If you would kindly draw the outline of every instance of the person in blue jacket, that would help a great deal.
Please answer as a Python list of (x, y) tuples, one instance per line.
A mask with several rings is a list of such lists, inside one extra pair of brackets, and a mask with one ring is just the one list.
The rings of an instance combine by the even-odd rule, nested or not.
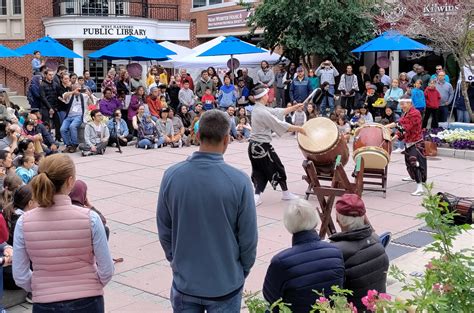
[(411, 97), (413, 105), (416, 109), (420, 111), (420, 113), (423, 113), (426, 107), (426, 103), (424, 93), (422, 89), (421, 90), (422, 85), (422, 81), (421, 80), (417, 80), (414, 85), (414, 87), (411, 91)]
[(231, 80), (229, 76), (225, 76), (224, 79), (224, 85), (222, 86), (221, 87), (219, 92), (217, 101), (220, 109), (224, 111), (226, 111), (228, 107), (237, 105), (236, 104), (237, 98), (237, 93), (234, 85), (232, 83), (231, 85)]
[(40, 87), (42, 79), (42, 75), (34, 75), (31, 80), (31, 82), (27, 92), (27, 99), (32, 109), (39, 109), (41, 105), (41, 100)]
[(344, 278), (344, 260), (341, 250), (332, 244), (322, 241), (316, 231), (316, 227), (319, 223), (319, 217), (314, 208), (308, 201), (300, 199), (291, 203), (284, 213), (283, 221), (287, 230), (293, 234), (292, 247), (280, 252), (273, 257), (266, 274), (263, 287), (263, 295), (270, 304), (282, 298), (284, 303), (288, 303), (293, 313), (306, 313), (310, 311), (311, 307), (319, 296), (313, 290), (323, 293), (326, 298), (332, 293), (331, 286), (343, 287)]
[(305, 75), (303, 67), (298, 67), (297, 72), (297, 77), (292, 80), (290, 87), (290, 99), (292, 104), (303, 103), (306, 98), (310, 95), (313, 90), (310, 82)]

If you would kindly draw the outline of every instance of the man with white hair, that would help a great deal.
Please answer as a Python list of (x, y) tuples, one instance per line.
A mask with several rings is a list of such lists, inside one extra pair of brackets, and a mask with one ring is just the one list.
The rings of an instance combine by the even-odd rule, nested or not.
[(342, 231), (333, 235), (329, 238), (342, 252), (345, 265), (345, 271), (344, 288), (353, 291), (353, 295), (348, 297), (348, 301), (353, 303), (361, 312), (367, 308), (362, 304), (361, 298), (366, 295), (368, 290), (376, 289), (379, 292), (386, 292), (386, 283), (389, 260), (384, 247), (380, 241), (380, 239), (373, 231), (370, 225), (365, 224), (365, 215), (366, 211), (364, 203), (358, 195), (354, 194), (345, 194), (336, 202), (336, 219)]
[(303, 104), (299, 104), (286, 108), (271, 108), (267, 106), (269, 103), (269, 89), (263, 85), (258, 85), (251, 91), (256, 102), (252, 111), (252, 129), (249, 144), (248, 153), (252, 167), (252, 178), (255, 188), (255, 202), (257, 206), (262, 203), (260, 195), (264, 192), (267, 182), (270, 182), (273, 188), (276, 189), (277, 185), (280, 185), (282, 190), (282, 200), (293, 200), (298, 198), (297, 196), (288, 191), (285, 168), (282, 163), (271, 144), (273, 131), (280, 136), (287, 132), (298, 132), (306, 135), (305, 131), (302, 127), (291, 125), (283, 120), (285, 116), (303, 106)]
[(419, 196), (423, 195), (423, 183), (425, 183), (427, 179), (427, 160), (424, 153), (425, 149), (422, 131), (422, 120), (420, 111), (413, 107), (411, 99), (407, 96), (403, 96), (399, 101), (401, 108), (403, 112), (402, 116), (398, 122), (385, 125), (389, 129), (396, 127), (397, 131), (396, 135), (394, 139), (398, 138), (405, 142), (405, 163), (410, 177), (403, 178), (404, 181), (416, 181), (417, 185), (417, 189), (411, 194), (414, 196)]
[(342, 287), (344, 279), (344, 263), (341, 251), (335, 246), (321, 240), (315, 229), (320, 222), (319, 217), (313, 205), (306, 200), (300, 199), (291, 203), (284, 213), (283, 221), (286, 228), (293, 235), (292, 242), (292, 247), (282, 251), (273, 257), (266, 274), (263, 289), (263, 295), (268, 302), (272, 303), (282, 298), (283, 302), (290, 304), (292, 313), (306, 313), (310, 311), (312, 305), (319, 296), (313, 290), (323, 293), (327, 297), (332, 293), (331, 286), (337, 286)]

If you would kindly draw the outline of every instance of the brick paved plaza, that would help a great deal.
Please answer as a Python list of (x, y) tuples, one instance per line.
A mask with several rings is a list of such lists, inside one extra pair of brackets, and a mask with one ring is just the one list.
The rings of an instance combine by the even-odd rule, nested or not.
[[(155, 219), (157, 198), (162, 175), (167, 168), (176, 162), (186, 159), (196, 148), (145, 150), (128, 147), (123, 149), (123, 154), (116, 153), (114, 148), (109, 148), (104, 156), (81, 158), (79, 154), (73, 155), (77, 165), (77, 178), (87, 181), (91, 203), (106, 216), (111, 231), (110, 246), (114, 258), (124, 258), (123, 263), (116, 264), (115, 275), (112, 281), (105, 289), (106, 312), (171, 312), (171, 307), (168, 299), (172, 276), (170, 267), (159, 244)], [(377, 232), (391, 231), (395, 239), (424, 225), (422, 221), (415, 219), (416, 214), (422, 212), (421, 198), (409, 195), (414, 188), (414, 184), (400, 181), (406, 174), (405, 166), (401, 154), (392, 154), (389, 170), (387, 199), (383, 198), (381, 193), (364, 193), (363, 198), (367, 207), (367, 214)], [(260, 291), (270, 259), (275, 253), (291, 245), (291, 237), (282, 224), (282, 211), (287, 203), (280, 200), (280, 193), (267, 189), (263, 197), (263, 204), (257, 208), (259, 232), (259, 239), (256, 262), (246, 282), (245, 290)], [(439, 157), (429, 160), (428, 181), (435, 181), (435, 191), (443, 190), (460, 196), (473, 195), (474, 177), (474, 161)], [(280, 139), (275, 139), (274, 144), (286, 168), (290, 191), (303, 196), (307, 185), (301, 178), (304, 172), (301, 166), (303, 157), (294, 138), (288, 135)], [(247, 154), (247, 144), (234, 142), (229, 147), (225, 157), (226, 161), (250, 174), (250, 164)], [(392, 263), (402, 262), (413, 270), (423, 271), (423, 261), (419, 258), (420, 248), (395, 260)], [(31, 312), (31, 306), (26, 304), (9, 309), (10, 313)], [(354, 165), (351, 161), (346, 165), (347, 172), (352, 172)], [(463, 236), (464, 243), (472, 242), (472, 235)], [(388, 292), (393, 281), (389, 280)], [(313, 197), (311, 202), (316, 203)]]

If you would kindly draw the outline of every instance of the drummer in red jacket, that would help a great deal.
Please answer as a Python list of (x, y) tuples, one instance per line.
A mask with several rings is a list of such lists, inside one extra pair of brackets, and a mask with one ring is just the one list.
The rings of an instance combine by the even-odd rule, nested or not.
[(391, 128), (396, 127), (397, 131), (395, 138), (397, 137), (405, 141), (405, 146), (405, 161), (410, 177), (404, 178), (403, 181), (416, 181), (417, 185), (417, 189), (411, 194), (414, 196), (419, 196), (423, 195), (423, 183), (425, 183), (427, 179), (427, 159), (426, 161), (424, 142), (422, 132), (422, 122), (421, 113), (412, 106), (412, 102), (410, 98), (402, 97), (399, 101), (403, 113), (401, 119), (396, 123), (390, 123), (384, 127)]

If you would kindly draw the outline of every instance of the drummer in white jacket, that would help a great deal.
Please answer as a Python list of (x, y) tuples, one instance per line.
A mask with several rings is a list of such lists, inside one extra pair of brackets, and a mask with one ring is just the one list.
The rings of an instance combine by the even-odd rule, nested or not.
[(267, 182), (269, 182), (275, 190), (279, 184), (282, 190), (282, 200), (293, 200), (298, 198), (297, 196), (288, 191), (286, 174), (285, 169), (282, 163), (271, 144), (272, 138), (272, 131), (280, 136), (287, 132), (298, 132), (306, 136), (305, 130), (301, 127), (292, 125), (284, 121), (284, 116), (303, 107), (303, 104), (299, 104), (285, 108), (272, 108), (267, 106), (269, 97), (268, 95), (269, 89), (259, 84), (252, 90), (252, 94), (256, 102), (252, 112), (252, 130), (250, 135), (248, 152), (252, 167), (252, 178), (255, 188), (255, 202), (257, 206), (262, 203), (261, 196), (265, 189)]

